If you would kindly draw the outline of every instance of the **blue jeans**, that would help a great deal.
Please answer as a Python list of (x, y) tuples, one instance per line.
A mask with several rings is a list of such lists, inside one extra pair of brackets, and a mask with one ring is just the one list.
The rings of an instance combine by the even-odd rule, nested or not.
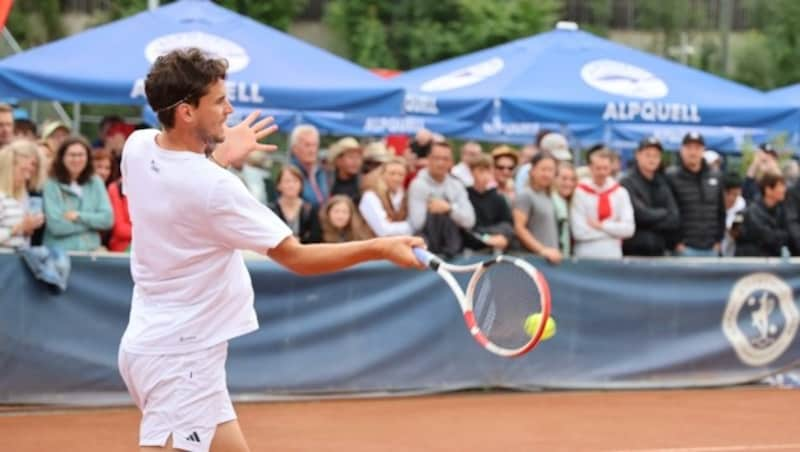
[(682, 257), (718, 257), (719, 255), (718, 251), (714, 250), (713, 248), (709, 249), (702, 249), (694, 248), (686, 246), (682, 252), (677, 252), (676, 255)]

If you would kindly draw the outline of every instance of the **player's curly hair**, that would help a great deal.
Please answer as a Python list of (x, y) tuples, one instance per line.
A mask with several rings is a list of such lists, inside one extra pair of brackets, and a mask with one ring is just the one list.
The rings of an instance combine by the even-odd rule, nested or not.
[(174, 128), (175, 120), (175, 110), (177, 106), (184, 102), (196, 107), (203, 96), (208, 93), (211, 84), (221, 79), (225, 80), (228, 64), (226, 60), (211, 57), (198, 48), (186, 48), (172, 51), (157, 58), (150, 70), (145, 81), (145, 92), (150, 106), (157, 115), (159, 120), (166, 129)]

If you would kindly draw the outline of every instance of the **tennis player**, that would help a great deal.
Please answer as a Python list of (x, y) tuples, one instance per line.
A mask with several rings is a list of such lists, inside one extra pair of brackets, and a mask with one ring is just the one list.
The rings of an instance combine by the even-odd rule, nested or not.
[(334, 272), (364, 261), (386, 259), (404, 267), (420, 267), (411, 247), (424, 245), (420, 239), (409, 237), (384, 238), (341, 244), (300, 245), (289, 229), (274, 213), (257, 201), (236, 177), (224, 169), (229, 162), (240, 159), (253, 150), (273, 151), (276, 147), (257, 143), (277, 130), (270, 118), (256, 122), (256, 112), (235, 127), (226, 128), (226, 118), (233, 110), (226, 94), (226, 61), (209, 57), (198, 49), (178, 50), (157, 58), (144, 83), (149, 104), (157, 113), (164, 130), (140, 130), (130, 136), (124, 148), (121, 167), (133, 228), (131, 267), (134, 284), (129, 322), (120, 344), (119, 370), (133, 399), (142, 412), (139, 443), (141, 450), (249, 451), (239, 425), (226, 386), (225, 365), (229, 340), (258, 329), (252, 283), (239, 249), (264, 253), (291, 271), (305, 275)]

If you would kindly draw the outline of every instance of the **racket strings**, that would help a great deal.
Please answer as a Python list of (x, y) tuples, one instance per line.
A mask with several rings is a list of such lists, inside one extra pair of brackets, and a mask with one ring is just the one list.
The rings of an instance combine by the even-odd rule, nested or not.
[(490, 342), (507, 349), (514, 349), (522, 347), (528, 343), (531, 339), (524, 327), (525, 320), (529, 315), (541, 311), (540, 300), (540, 295), (535, 283), (529, 274), (514, 264), (507, 262), (500, 262), (487, 268), (476, 283), (473, 295), (473, 311), (477, 325)]

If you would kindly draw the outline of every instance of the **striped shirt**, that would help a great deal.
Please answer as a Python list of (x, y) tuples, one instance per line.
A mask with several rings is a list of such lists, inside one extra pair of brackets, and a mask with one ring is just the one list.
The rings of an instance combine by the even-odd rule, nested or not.
[(18, 200), (3, 193), (0, 193), (0, 248), (14, 248), (12, 249), (24, 248), (30, 245), (30, 237), (20, 234), (12, 235), (13, 228), (23, 220), (25, 213), (25, 206)]

